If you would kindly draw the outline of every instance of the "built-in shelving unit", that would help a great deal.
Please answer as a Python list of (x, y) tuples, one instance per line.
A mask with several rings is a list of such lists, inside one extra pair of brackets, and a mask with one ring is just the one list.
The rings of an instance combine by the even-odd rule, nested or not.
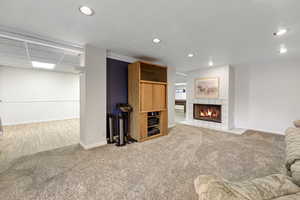
[(147, 125), (148, 129), (147, 132), (147, 136), (149, 137), (160, 134), (160, 112), (149, 112), (148, 115), (148, 121)]
[(133, 112), (131, 116), (130, 125), (131, 129), (130, 132), (130, 136), (134, 139), (138, 141), (143, 141), (151, 139), (168, 134), (167, 133), (167, 123), (168, 119), (167, 108), (167, 67), (149, 63), (143, 62), (135, 62), (137, 63), (130, 64), (128, 68), (128, 100), (129, 104), (133, 107)]

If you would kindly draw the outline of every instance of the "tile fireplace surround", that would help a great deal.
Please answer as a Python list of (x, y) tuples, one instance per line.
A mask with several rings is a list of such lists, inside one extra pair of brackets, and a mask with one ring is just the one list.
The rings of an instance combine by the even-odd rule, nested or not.
[(193, 109), (193, 115), (194, 119), (209, 121), (221, 123), (222, 121), (222, 117), (221, 119), (222, 114), (222, 110), (221, 109), (222, 105), (213, 104), (194, 104)]
[[(187, 120), (183, 123), (187, 124), (202, 127), (217, 129), (226, 130), (230, 130), (234, 128), (233, 123), (233, 98), (234, 100), (232, 70), (230, 66), (222, 66), (224, 67), (206, 68), (202, 69), (188, 73), (187, 81), (187, 114), (186, 118)], [(215, 99), (198, 99), (194, 98), (194, 83), (195, 79), (200, 78), (206, 78), (209, 77), (219, 77), (219, 98)], [(193, 114), (194, 104), (200, 104), (221, 105), (222, 110), (221, 123), (217, 122), (200, 120), (194, 118)]]
[[(187, 114), (188, 122), (189, 122), (193, 125), (201, 127), (206, 127), (220, 129), (230, 129), (229, 122), (228, 104), (227, 100), (222, 99), (210, 100), (195, 99), (191, 102), (188, 102), (188, 110), (191, 112), (187, 112)], [(221, 123), (209, 121), (200, 120), (194, 119), (193, 112), (193, 110), (194, 104), (206, 104), (217, 105), (221, 105), (222, 109), (222, 118)]]

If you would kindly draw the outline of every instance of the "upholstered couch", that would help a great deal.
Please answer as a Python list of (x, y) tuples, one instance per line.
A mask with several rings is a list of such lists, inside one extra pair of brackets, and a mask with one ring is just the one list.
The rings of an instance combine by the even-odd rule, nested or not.
[(300, 128), (300, 120), (297, 120), (295, 121), (294, 122), (295, 127)]
[(200, 200), (300, 200), (300, 128), (290, 128), (286, 130), (285, 142), (286, 140), (286, 164), (287, 174), (276, 174), (256, 179), (239, 182), (231, 182), (214, 176), (204, 175), (197, 177), (194, 182), (195, 188)]

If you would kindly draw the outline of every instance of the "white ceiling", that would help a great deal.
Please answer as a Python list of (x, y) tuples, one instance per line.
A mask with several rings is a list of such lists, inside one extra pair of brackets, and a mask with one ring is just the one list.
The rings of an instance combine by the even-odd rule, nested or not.
[(56, 64), (55, 71), (76, 73), (80, 72), (82, 60), (81, 54), (51, 47), (42, 46), (40, 45), (13, 39), (5, 38), (0, 35), (0, 65), (5, 66), (19, 67), (26, 68), (32, 68), (31, 61), (36, 61)]
[[(123, 55), (163, 62), (175, 67), (182, 72), (200, 67), (207, 67), (210, 56), (216, 65), (227, 64), (236, 64), (261, 60), (265, 61), (270, 60), (295, 58), (300, 53), (300, 39), (299, 35), (300, 27), (300, 0), (186, 0), (182, 1), (176, 0), (132, 0), (128, 1), (122, 0), (54, 0), (48, 1), (26, 0), (0, 0), (0, 25), (11, 27), (20, 30), (34, 33), (66, 41), (85, 44), (90, 43)], [(83, 16), (78, 10), (79, 5), (87, 5), (95, 10), (95, 15), (91, 17)], [(291, 30), (281, 38), (275, 38), (271, 35), (278, 27), (286, 27)], [(289, 51), (287, 55), (278, 55), (277, 51), (281, 44), (285, 44)], [(162, 42), (158, 45), (151, 43), (154, 37), (160, 38)], [(187, 54), (191, 52), (196, 55), (192, 58), (187, 58)]]

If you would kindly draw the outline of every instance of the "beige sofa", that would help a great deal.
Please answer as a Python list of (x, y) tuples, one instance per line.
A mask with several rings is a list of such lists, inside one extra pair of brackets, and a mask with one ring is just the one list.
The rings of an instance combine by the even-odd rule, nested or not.
[(300, 120), (297, 120), (295, 121), (294, 122), (295, 127), (300, 128)]
[(194, 182), (195, 188), (200, 200), (300, 200), (300, 128), (290, 128), (286, 130), (286, 135), (285, 139), (286, 143), (286, 162), (287, 174), (276, 174), (261, 178), (240, 182), (231, 182), (214, 176), (202, 175), (196, 178)]

